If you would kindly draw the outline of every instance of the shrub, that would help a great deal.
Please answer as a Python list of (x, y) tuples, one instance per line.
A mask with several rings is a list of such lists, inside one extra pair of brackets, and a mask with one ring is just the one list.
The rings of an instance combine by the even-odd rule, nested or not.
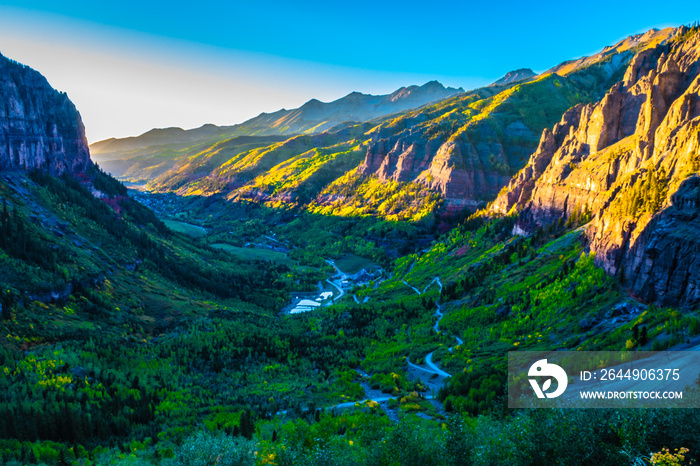
[(256, 442), (239, 437), (233, 437), (225, 434), (215, 435), (205, 431), (200, 431), (187, 438), (180, 447), (176, 448), (174, 452), (175, 457), (165, 464), (171, 466), (204, 466), (214, 464), (221, 466), (255, 465)]

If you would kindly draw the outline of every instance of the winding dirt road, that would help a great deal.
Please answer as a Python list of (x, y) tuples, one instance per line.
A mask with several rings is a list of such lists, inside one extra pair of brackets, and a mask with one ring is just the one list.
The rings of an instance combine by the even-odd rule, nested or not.
[[(363, 400), (341, 403), (328, 408), (331, 409), (340, 409), (352, 407), (365, 402), (370, 401), (377, 402), (392, 420), (397, 421), (396, 413), (389, 409), (387, 405), (388, 401), (396, 397), (388, 396), (372, 396), (372, 391), (365, 382), (362, 382), (366, 395), (371, 395)], [(411, 362), (407, 356), (406, 360), (408, 365), (412, 368), (426, 373), (433, 377), (436, 375), (443, 379), (452, 376), (437, 366), (432, 360), (434, 351), (426, 355), (425, 362), (428, 367), (421, 367)], [(404, 284), (412, 289), (419, 295), (424, 294), (433, 283), (437, 283), (441, 292), (443, 287), (439, 277), (436, 277), (421, 291), (402, 280)], [(441, 305), (436, 303), (437, 308), (435, 314), (438, 318), (433, 327), (439, 333), (439, 323), (443, 316), (441, 309)], [(328, 279), (327, 282), (338, 288), (342, 297), (343, 292), (342, 289)], [(463, 340), (456, 336), (457, 346), (463, 344)], [(368, 377), (368, 375), (358, 369), (358, 373), (364, 377)], [(424, 399), (435, 399), (434, 395), (426, 395)], [(330, 261), (326, 261), (335, 267), (338, 272), (342, 274), (338, 268)], [(448, 351), (452, 352), (453, 347), (449, 347)], [(353, 296), (357, 302), (357, 297)]]
[[(333, 281), (329, 278), (325, 281), (337, 289), (339, 293), (338, 295), (333, 297), (334, 298), (325, 305), (328, 306), (334, 304), (338, 300), (344, 296), (345, 292), (340, 285), (339, 285)], [(324, 261), (333, 266), (341, 277), (341, 280), (348, 276), (338, 268), (333, 261), (327, 259)]]
[[(407, 358), (407, 362), (409, 366), (423, 371), (435, 374), (442, 377), (451, 377), (451, 375), (438, 367), (432, 360), (433, 352), (430, 352), (425, 359), (426, 365), (431, 369), (427, 369), (414, 364)], [(439, 277), (435, 277), (423, 290), (422, 292), (409, 284), (404, 280), (401, 281), (407, 286), (413, 289), (416, 293), (420, 295), (426, 292), (433, 283), (437, 283), (441, 292), (443, 287)], [(436, 332), (439, 333), (439, 323), (443, 316), (440, 304), (436, 303), (437, 308), (435, 314), (438, 318), (433, 327)], [(457, 342), (457, 346), (463, 344), (463, 342), (459, 337), (455, 336)], [(453, 347), (449, 347), (447, 351), (452, 352)]]

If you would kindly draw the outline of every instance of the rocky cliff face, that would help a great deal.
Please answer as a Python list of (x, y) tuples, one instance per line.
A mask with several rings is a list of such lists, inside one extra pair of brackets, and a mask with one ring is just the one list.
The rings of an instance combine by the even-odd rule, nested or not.
[(83, 125), (78, 112), (66, 95), (53, 89), (41, 74), (32, 69), (12, 61), (0, 55), (0, 92), (2, 96), (0, 100), (0, 168), (5, 169), (21, 169), (26, 170), (38, 168), (46, 170), (53, 175), (59, 175), (67, 170), (72, 173), (83, 172), (91, 163)]
[(671, 204), (656, 215), (645, 225), (629, 248), (623, 251), (622, 270), (624, 274), (622, 278), (634, 295), (648, 302), (657, 302), (663, 305), (675, 305), (679, 304), (693, 307), (700, 302), (700, 270), (697, 266), (697, 262), (700, 257), (700, 176), (694, 174), (681, 183), (680, 188), (670, 197)]
[(468, 125), (472, 137), (465, 134), (460, 137), (427, 137), (418, 127), (369, 144), (365, 159), (358, 169), (361, 175), (375, 174), (381, 181), (417, 181), (441, 193), (451, 205), (476, 206), (478, 202), (494, 196), (509, 179), (508, 171), (510, 167), (519, 165), (536, 141), (536, 133), (521, 122), (515, 122), (506, 126), (500, 134), (488, 123)]
[(696, 29), (678, 28), (663, 40), (653, 41), (630, 60), (623, 78), (598, 103), (576, 106), (569, 110), (558, 124), (542, 133), (539, 146), (527, 165), (510, 181), (507, 191), (501, 194), (491, 206), (493, 212), (504, 214), (514, 209), (520, 212), (519, 229), (525, 230), (586, 211), (594, 217), (587, 230), (589, 243), (598, 263), (610, 273), (619, 275), (632, 292), (644, 299), (665, 304), (696, 305), (700, 300), (695, 283), (700, 275), (690, 264), (698, 258), (697, 229), (693, 217), (697, 179), (686, 179), (698, 171), (698, 137), (700, 126), (700, 35)]
[[(440, 192), (449, 205), (474, 206), (481, 201), (493, 199), (506, 184), (509, 190), (497, 200), (495, 211), (506, 212), (519, 201), (523, 204), (529, 201), (536, 181), (548, 168), (550, 177), (558, 177), (585, 154), (599, 151), (633, 133), (636, 127), (636, 116), (644, 102), (644, 89), (640, 88), (628, 93), (626, 83), (617, 84), (604, 98), (601, 104), (573, 105), (584, 102), (596, 101), (615, 83), (624, 77), (624, 82), (630, 84), (638, 80), (637, 75), (624, 76), (625, 71), (646, 74), (675, 32), (670, 28), (662, 31), (653, 30), (643, 35), (632, 36), (595, 55), (559, 65), (549, 72), (539, 76), (526, 69), (514, 71), (487, 88), (496, 94), (491, 98), (483, 93), (476, 96), (469, 93), (451, 100), (445, 111), (435, 117), (426, 112), (421, 115), (408, 115), (402, 125), (394, 124), (386, 126), (403, 130), (386, 136), (381, 129), (375, 133), (363, 163), (358, 170), (363, 175), (375, 175), (381, 180), (416, 181)], [(509, 183), (512, 173), (524, 166), (528, 155), (535, 151), (524, 170)], [(559, 150), (557, 170), (547, 167)], [(537, 191), (540, 196), (560, 197), (560, 190), (547, 193)], [(565, 201), (558, 198), (554, 210)], [(547, 128), (559, 120), (552, 130)], [(539, 140), (537, 136), (546, 127)]]

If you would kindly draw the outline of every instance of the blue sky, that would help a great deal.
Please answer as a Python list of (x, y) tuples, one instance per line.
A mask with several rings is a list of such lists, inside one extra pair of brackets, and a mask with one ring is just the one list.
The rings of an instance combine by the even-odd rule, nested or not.
[(294, 2), (266, 1), (231, 2), (131, 1), (112, 2), (23, 0), (0, 3), (0, 53), (40, 70), (56, 88), (66, 91), (81, 111), (90, 141), (139, 134), (153, 127), (178, 126), (189, 128), (206, 123), (235, 124), (262, 112), (295, 107), (314, 97), (328, 102), (355, 90), (375, 94), (391, 92), (399, 87), (437, 79), (449, 86), (472, 88), (492, 82), (510, 70), (527, 66), (540, 73), (562, 61), (592, 54), (629, 35), (655, 27), (676, 26), (700, 19), (698, 1), (633, 2), (589, 1), (584, 2), (434, 1), (382, 2), (378, 1)]

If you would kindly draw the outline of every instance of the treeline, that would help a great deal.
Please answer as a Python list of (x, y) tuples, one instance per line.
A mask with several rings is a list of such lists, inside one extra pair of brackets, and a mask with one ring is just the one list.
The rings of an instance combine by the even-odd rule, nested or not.
[[(12, 438), (24, 441), (46, 440), (90, 446), (132, 438), (156, 438), (166, 422), (183, 428), (199, 417), (200, 410), (222, 403), (244, 411), (250, 406), (261, 410), (256, 414), (249, 410), (235, 426), (226, 426), (230, 432), (251, 437), (256, 416), (271, 414), (263, 403), (270, 397), (257, 395), (254, 390), (229, 390), (237, 381), (244, 383), (248, 373), (257, 373), (263, 363), (282, 363), (296, 358), (287, 341), (282, 344), (284, 348), (268, 358), (259, 358), (278, 337), (263, 327), (244, 327), (232, 322), (217, 321), (225, 331), (222, 335), (234, 337), (232, 344), (224, 347), (215, 330), (185, 333), (182, 338), (168, 339), (152, 349), (109, 339), (64, 342), (65, 348), (59, 352), (49, 350), (25, 355), (7, 350), (0, 350), (0, 359), (3, 369), (0, 373), (0, 438)], [(202, 395), (210, 388), (228, 385), (229, 389), (217, 394)], [(187, 381), (204, 377), (196, 388)], [(183, 397), (198, 399), (190, 404), (182, 403)]]
[[(127, 197), (118, 199), (119, 208), (125, 212), (121, 217), (107, 203), (95, 198), (87, 187), (78, 180), (66, 174), (59, 178), (54, 177), (41, 170), (36, 170), (30, 173), (31, 179), (51, 192), (60, 203), (68, 204), (78, 210), (79, 214), (95, 222), (117, 239), (124, 238), (133, 242), (138, 243), (142, 232), (138, 231), (128, 220), (143, 227), (151, 227), (155, 232), (167, 238), (171, 233), (164, 223), (158, 219), (152, 211)], [(111, 196), (126, 196), (126, 191), (122, 185), (98, 170), (95, 175), (96, 182)]]
[(95, 188), (111, 197), (120, 196), (127, 196), (127, 189), (121, 182), (102, 171), (99, 165), (95, 164), (90, 171), (92, 182)]

